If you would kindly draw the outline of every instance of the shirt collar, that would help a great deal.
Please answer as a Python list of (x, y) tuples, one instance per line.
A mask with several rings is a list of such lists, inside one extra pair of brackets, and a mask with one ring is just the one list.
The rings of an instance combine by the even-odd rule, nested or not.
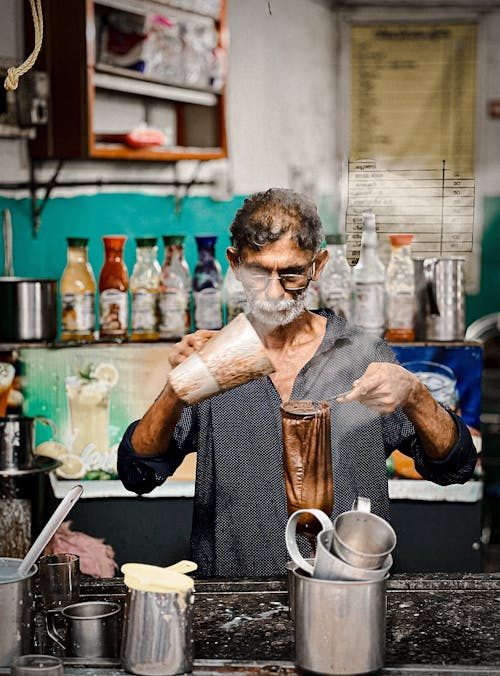
[(327, 308), (323, 308), (312, 312), (327, 319), (327, 324), (325, 334), (322, 342), (317, 351), (317, 354), (321, 353), (333, 347), (338, 340), (349, 340), (353, 333), (353, 327), (349, 324), (345, 318), (338, 315), (332, 310)]

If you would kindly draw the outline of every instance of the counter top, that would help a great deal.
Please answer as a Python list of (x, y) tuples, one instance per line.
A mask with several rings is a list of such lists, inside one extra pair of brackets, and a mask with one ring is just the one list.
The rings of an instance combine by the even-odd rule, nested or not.
[[(457, 484), (443, 486), (424, 480), (399, 479), (395, 480), (388, 480), (389, 496), (391, 500), (408, 500), (442, 502), (476, 502), (482, 498), (483, 490), (483, 481), (472, 480), (463, 485)], [(81, 481), (60, 480), (51, 472), (50, 479), (55, 498), (63, 499), (70, 489), (77, 484), (82, 484), (84, 489), (81, 499), (109, 498), (110, 497), (133, 498), (138, 496), (134, 493), (127, 490), (120, 480)], [(142, 497), (150, 499), (172, 497), (183, 497), (190, 498), (194, 496), (195, 482), (187, 480), (179, 480), (175, 478), (169, 478), (166, 482)]]
[[(397, 575), (389, 579), (387, 599), (388, 603), (386, 654), (386, 666), (380, 673), (394, 676), (419, 674), (464, 676), (500, 674), (500, 642), (497, 635), (500, 622), (500, 574), (458, 574)], [(261, 580), (196, 580), (194, 627), (194, 675), (198, 676), (234, 674), (268, 676), (295, 674), (293, 625), (288, 615), (288, 597), (285, 579)], [(65, 674), (112, 676), (125, 673), (120, 668), (118, 661), (105, 660), (85, 661), (65, 658)], [(83, 599), (107, 598), (123, 602), (125, 589), (120, 578), (97, 580), (85, 578), (82, 584)], [(36, 618), (36, 652), (56, 654), (45, 633), (43, 614), (38, 610)], [(9, 672), (0, 668), (0, 675)]]

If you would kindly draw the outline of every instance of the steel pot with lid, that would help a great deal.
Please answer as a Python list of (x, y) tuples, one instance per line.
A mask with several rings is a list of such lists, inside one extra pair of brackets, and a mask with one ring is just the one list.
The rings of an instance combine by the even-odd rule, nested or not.
[(57, 333), (57, 280), (5, 276), (0, 278), (0, 306), (2, 310), (2, 320), (0, 324), (0, 342), (47, 341), (55, 340)]

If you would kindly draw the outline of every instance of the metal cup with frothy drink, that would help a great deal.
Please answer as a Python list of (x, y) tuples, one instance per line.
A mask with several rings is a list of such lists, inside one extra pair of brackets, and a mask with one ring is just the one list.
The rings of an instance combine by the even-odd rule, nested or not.
[(193, 607), (194, 599), (194, 581), (189, 577), (181, 573), (151, 565), (130, 563), (122, 565), (122, 570), (127, 591), (125, 606), (121, 652), (121, 662), (126, 671), (141, 676), (170, 676), (191, 672), (193, 655), (192, 640)]
[(245, 315), (241, 313), (206, 343), (200, 351), (192, 354), (169, 374), (170, 384), (181, 400), (188, 404), (193, 404), (235, 387), (272, 373), (275, 369), (257, 333)]

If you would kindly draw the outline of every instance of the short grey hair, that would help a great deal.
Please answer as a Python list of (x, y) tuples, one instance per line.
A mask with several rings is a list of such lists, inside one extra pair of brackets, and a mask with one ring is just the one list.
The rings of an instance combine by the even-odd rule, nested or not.
[[(322, 224), (316, 206), (312, 200), (304, 194), (283, 188), (272, 188), (265, 191), (255, 193), (246, 198), (242, 206), (237, 212), (230, 227), (232, 245), (240, 253), (244, 247), (257, 251), (278, 240), (286, 234), (290, 235), (300, 248), (316, 253), (322, 244), (324, 236)], [(281, 217), (280, 222), (276, 222), (276, 216)]]

